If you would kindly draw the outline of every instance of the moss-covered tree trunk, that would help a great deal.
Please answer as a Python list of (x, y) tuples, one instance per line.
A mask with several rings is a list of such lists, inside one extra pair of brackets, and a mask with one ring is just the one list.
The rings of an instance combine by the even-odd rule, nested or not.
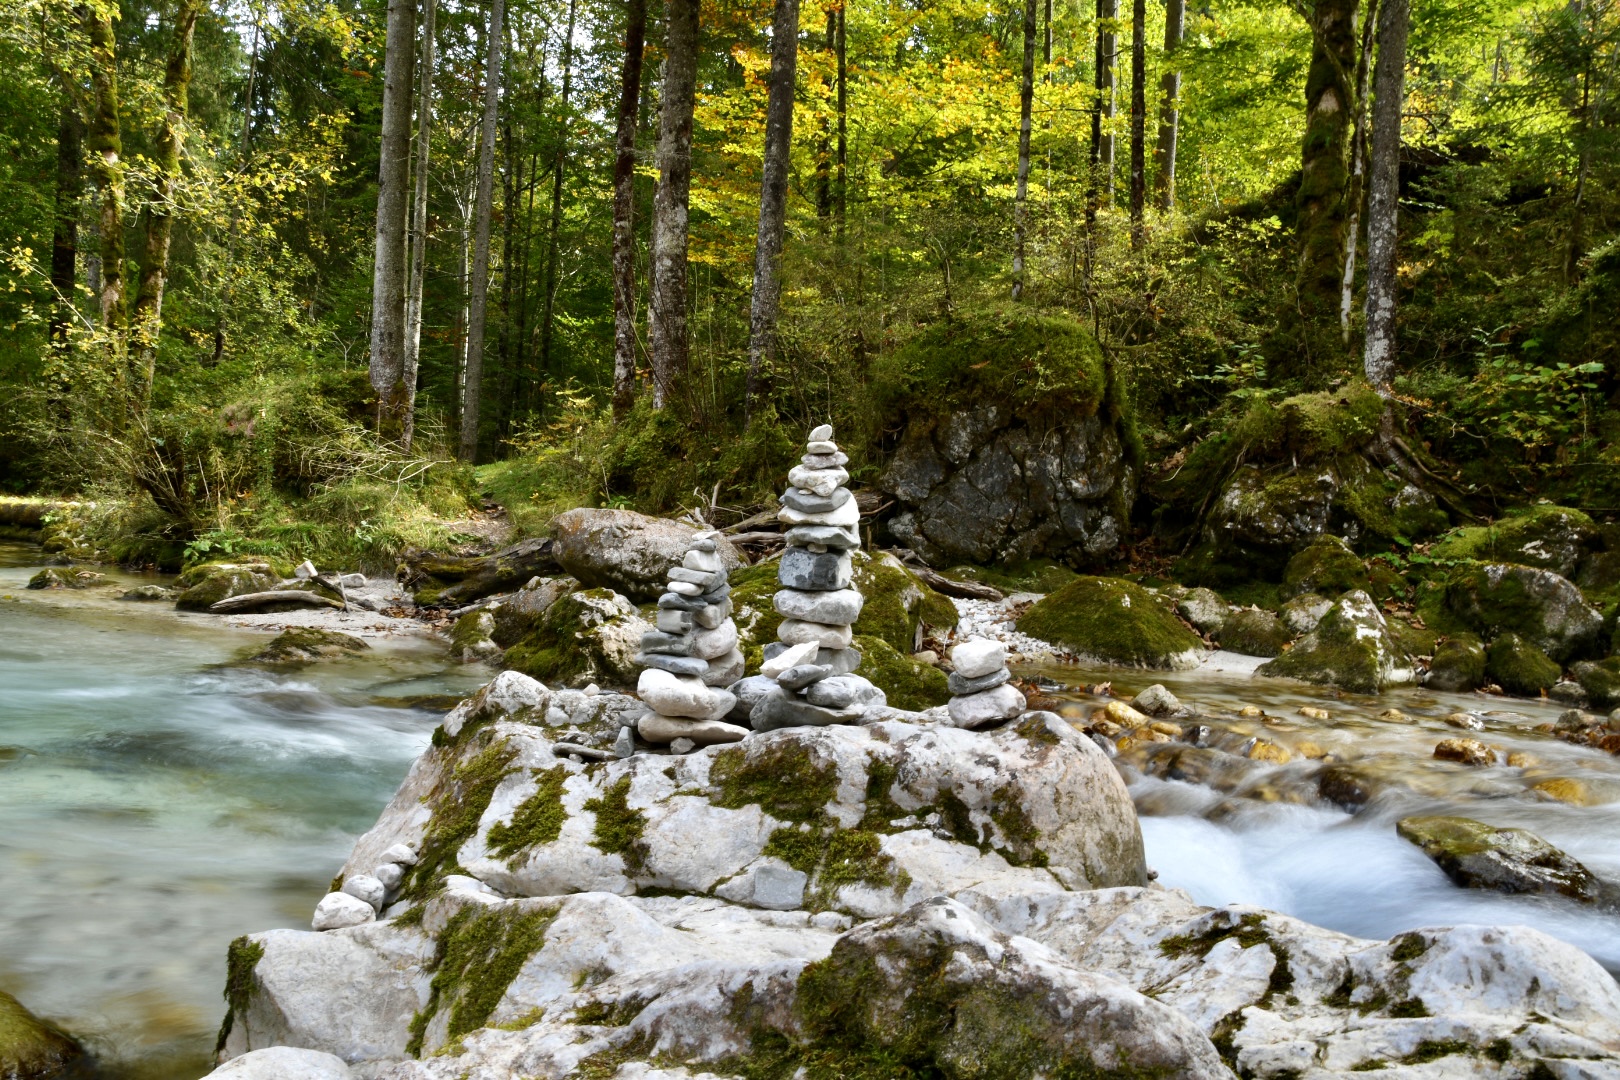
[(141, 212), (142, 246), (138, 289), (133, 311), (133, 350), (130, 393), (133, 407), (142, 412), (149, 406), (155, 369), (172, 234), (174, 199), (180, 175), (181, 143), (189, 112), (189, 87), (192, 76), (192, 47), (195, 25), (202, 6), (201, 0), (182, 0), (176, 12), (172, 43), (164, 77), (164, 105), (155, 139), (156, 169), (154, 192)]
[(488, 24), (484, 103), (473, 214), (474, 236), (467, 309), (468, 313), (459, 455), (462, 460), (471, 462), (476, 459), (479, 436), (483, 359), (488, 293), (491, 218), (493, 205), (494, 162), (504, 39), (504, 0), (492, 0)]
[(1368, 213), (1369, 244), (1364, 369), (1370, 385), (1386, 392), (1394, 373), (1397, 212), (1406, 48), (1410, 19), (1409, 0), (1384, 0), (1378, 20), (1378, 48), (1370, 162), (1371, 186)]
[(1355, 103), (1354, 73), (1357, 60), (1357, 0), (1317, 0), (1305, 10), (1312, 34), (1312, 57), (1306, 80), (1306, 124), (1302, 144), (1302, 173), (1296, 197), (1298, 254), (1297, 289), (1298, 339), (1274, 358), (1275, 376), (1319, 378), (1340, 359), (1336, 326), (1347, 236), (1350, 132)]

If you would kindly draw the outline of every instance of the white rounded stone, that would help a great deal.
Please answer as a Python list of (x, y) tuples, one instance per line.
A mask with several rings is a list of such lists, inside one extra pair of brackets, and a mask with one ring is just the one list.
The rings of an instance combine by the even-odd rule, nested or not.
[(808, 436), (808, 441), (812, 442), (827, 441), (832, 440), (834, 433), (834, 428), (829, 424), (822, 424), (812, 429)]
[(956, 673), (967, 679), (977, 678), (995, 673), (1007, 665), (1007, 648), (1002, 642), (981, 638), (973, 638), (954, 646), (951, 654), (953, 667)]
[(407, 866), (414, 866), (418, 861), (418, 857), (415, 851), (407, 845), (400, 843), (391, 846), (382, 852), (380, 857), (383, 861), (401, 864)]
[(852, 641), (852, 631), (849, 625), (837, 626), (786, 618), (778, 627), (778, 640), (790, 645), (815, 644), (822, 648), (841, 649), (849, 647)]
[(798, 465), (790, 471), (788, 478), (790, 485), (823, 497), (831, 496), (832, 492), (846, 483), (850, 477), (844, 468), (819, 469)]
[(857, 525), (860, 519), (860, 509), (856, 500), (851, 499), (831, 511), (812, 513), (800, 511), (784, 506), (777, 510), (778, 521), (788, 526), (815, 525), (840, 527)]
[(649, 668), (643, 670), (638, 678), (637, 692), (642, 701), (658, 713), (673, 717), (706, 718), (714, 709), (713, 696), (715, 692), (696, 676), (678, 676), (660, 669)]
[(226, 1077), (232, 1080), (348, 1080), (353, 1074), (342, 1058), (320, 1051), (288, 1046), (272, 1046), (246, 1053), (223, 1064), (210, 1073), (208, 1077)]
[(382, 881), (370, 874), (355, 874), (345, 879), (341, 891), (357, 898), (368, 904), (375, 910), (380, 911), (386, 895), (386, 889)]
[(669, 744), (678, 739), (687, 739), (699, 746), (715, 745), (740, 741), (749, 734), (748, 729), (718, 720), (700, 720), (662, 716), (656, 713), (645, 714), (638, 722), (637, 731), (646, 742), (663, 745)]
[(738, 632), (734, 623), (728, 619), (715, 628), (695, 630), (688, 638), (689, 655), (706, 660), (712, 660), (726, 655), (736, 647), (738, 642)]
[(386, 892), (392, 892), (399, 886), (404, 874), (404, 867), (397, 863), (383, 863), (373, 869), (372, 876), (382, 883)]
[(949, 715), (954, 725), (960, 728), (973, 729), (1016, 717), (1024, 711), (1027, 703), (1023, 694), (1008, 682), (992, 689), (978, 693), (951, 698), (948, 707)]
[(791, 646), (773, 658), (766, 659), (761, 667), (760, 673), (769, 678), (774, 679), (792, 668), (802, 664), (815, 662), (820, 647), (815, 642), (807, 642), (802, 644)]
[(311, 925), (315, 931), (327, 931), (355, 926), (374, 921), (377, 913), (373, 907), (363, 900), (344, 892), (334, 892), (326, 895), (316, 907)]

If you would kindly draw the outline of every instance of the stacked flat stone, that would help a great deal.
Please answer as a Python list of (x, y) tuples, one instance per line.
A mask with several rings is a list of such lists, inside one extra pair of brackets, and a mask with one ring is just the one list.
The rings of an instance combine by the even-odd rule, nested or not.
[(1007, 653), (1004, 643), (981, 638), (970, 638), (954, 647), (951, 654), (953, 669), (947, 681), (952, 697), (947, 707), (953, 725), (962, 728), (980, 728), (1015, 718), (1024, 712), (1027, 704), (1025, 697), (1011, 682), (1011, 673), (1007, 666)]
[(862, 655), (851, 647), (852, 629), (865, 600), (851, 585), (853, 571), (851, 551), (859, 547), (859, 509), (848, 488), (847, 458), (832, 440), (832, 428), (825, 424), (811, 431), (804, 458), (789, 474), (790, 488), (781, 496), (778, 520), (787, 527), (774, 606), (784, 618), (778, 629), (779, 643), (767, 646), (761, 676), (745, 681), (744, 698), (755, 698), (749, 717), (756, 731), (792, 726), (819, 726), (858, 722), (869, 706), (886, 704), (884, 693), (855, 672)]
[(637, 689), (641, 700), (652, 709), (637, 721), (637, 731), (646, 742), (673, 745), (675, 749), (740, 741), (748, 729), (722, 721), (736, 705), (736, 697), (724, 687), (738, 680), (744, 669), (744, 659), (738, 647), (738, 633), (731, 616), (730, 589), (718, 546), (718, 534), (708, 530), (695, 535), (680, 564), (668, 570), (666, 592), (659, 598), (656, 629), (643, 635), (637, 662), (643, 666)]

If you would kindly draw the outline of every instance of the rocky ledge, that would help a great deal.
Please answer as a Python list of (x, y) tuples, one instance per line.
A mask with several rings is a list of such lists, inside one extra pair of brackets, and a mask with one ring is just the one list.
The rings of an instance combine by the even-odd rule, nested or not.
[(905, 717), (856, 726), (778, 729), (682, 755), (593, 753), (642, 706), (622, 694), (555, 691), (508, 673), (453, 713), (339, 875), (347, 914), (325, 932), (273, 930), (233, 942), (220, 1056), (233, 1077), (541, 1078), (1038, 1077), (1318, 1078), (1377, 1070), (1399, 1077), (1595, 1078), (1620, 1076), (1620, 985), (1581, 951), (1525, 927), (1424, 928), (1383, 943), (1356, 939), (1251, 907), (1206, 908), (1150, 883), (1134, 809), (1116, 770), (1094, 741), (1054, 714), (1030, 711), (993, 730), (971, 731)]

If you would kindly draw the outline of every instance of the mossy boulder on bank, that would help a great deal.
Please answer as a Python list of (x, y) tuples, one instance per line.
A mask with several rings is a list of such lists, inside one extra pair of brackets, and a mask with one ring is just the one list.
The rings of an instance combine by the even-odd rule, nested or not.
[(1233, 612), (1224, 619), (1218, 637), (1221, 648), (1250, 656), (1275, 657), (1283, 652), (1293, 636), (1275, 613), (1258, 608), (1243, 608)]
[(1515, 563), (1549, 570), (1563, 577), (1572, 577), (1585, 551), (1596, 544), (1599, 533), (1593, 520), (1581, 510), (1541, 504), (1488, 525), (1464, 527), (1453, 531), (1434, 545), (1432, 555), (1446, 559)]
[(921, 662), (897, 650), (886, 639), (858, 634), (852, 644), (862, 653), (862, 660), (858, 673), (885, 692), (888, 705), (897, 709), (920, 711), (947, 703), (950, 697), (946, 674), (936, 667)]
[(1126, 580), (1113, 578), (1082, 577), (1035, 603), (1017, 622), (1018, 631), (1093, 660), (1126, 666), (1187, 671), (1198, 666), (1205, 652), (1204, 642), (1177, 617), (1173, 603), (1165, 596)]
[(1509, 693), (1537, 697), (1558, 682), (1561, 672), (1560, 666), (1532, 643), (1513, 633), (1502, 633), (1492, 642), (1486, 653), (1486, 671), (1489, 678)]
[(450, 633), (450, 652), (453, 659), (465, 663), (493, 659), (501, 654), (500, 646), (493, 639), (495, 628), (495, 615), (486, 608), (465, 613), (452, 625)]
[(1610, 657), (1603, 660), (1594, 662), (1580, 662), (1571, 666), (1570, 673), (1585, 692), (1590, 706), (1595, 709), (1607, 711), (1620, 705), (1620, 657)]
[(1559, 663), (1581, 658), (1597, 650), (1605, 623), (1601, 614), (1589, 604), (1574, 583), (1551, 571), (1522, 565), (1495, 563), (1473, 563), (1454, 568), (1444, 584), (1441, 617), (1488, 638), (1500, 632), (1515, 632)]
[(1356, 588), (1366, 588), (1368, 575), (1366, 566), (1341, 537), (1324, 535), (1314, 540), (1290, 559), (1283, 573), (1283, 595), (1290, 598), (1310, 592), (1334, 597)]
[(1391, 687), (1416, 681), (1409, 656), (1392, 633), (1374, 601), (1364, 591), (1356, 590), (1345, 594), (1325, 615), (1315, 629), (1299, 641), (1292, 650), (1260, 667), (1256, 674), (1275, 677), (1287, 677), (1370, 695)]
[(271, 590), (281, 578), (268, 563), (249, 563), (245, 564), (207, 564), (189, 569), (176, 581), (176, 587), (183, 590), (176, 601), (176, 607), (182, 610), (207, 611), (216, 603), (235, 596)]
[(494, 628), (492, 635), (495, 642), (503, 648), (514, 644), (538, 626), (545, 613), (556, 600), (579, 589), (581, 584), (570, 576), (534, 578), (501, 602), (494, 610)]
[(626, 598), (610, 590), (598, 588), (571, 592), (550, 604), (536, 626), (506, 650), (506, 666), (553, 686), (581, 687), (593, 682), (606, 686), (633, 686), (639, 670), (634, 661), (642, 634), (652, 629)]
[(269, 644), (249, 658), (249, 663), (279, 667), (300, 666), (320, 660), (356, 655), (369, 651), (370, 647), (364, 640), (349, 634), (312, 627), (292, 627), (281, 632)]
[(1486, 650), (1479, 638), (1471, 634), (1459, 634), (1439, 643), (1434, 652), (1425, 684), (1430, 689), (1448, 692), (1467, 692), (1478, 688), (1484, 684), (1486, 676)]
[(10, 1080), (44, 1080), (59, 1074), (84, 1056), (84, 1050), (76, 1041), (53, 1025), (35, 1016), (10, 994), (0, 991), (0, 1076)]

